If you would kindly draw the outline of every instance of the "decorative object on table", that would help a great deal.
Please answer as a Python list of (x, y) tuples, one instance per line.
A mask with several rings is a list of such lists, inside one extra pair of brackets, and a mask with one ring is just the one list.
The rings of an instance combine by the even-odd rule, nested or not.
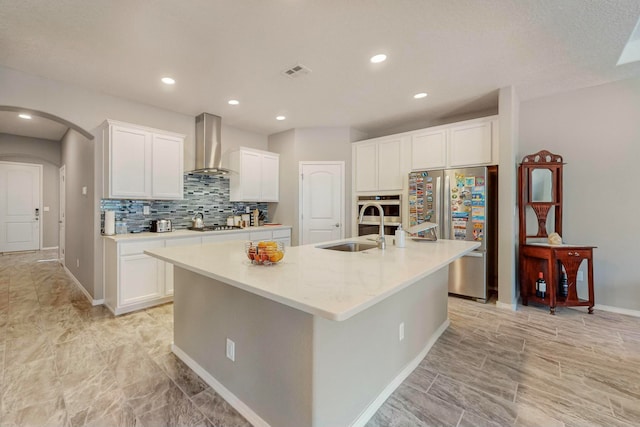
[(245, 253), (252, 264), (261, 265), (271, 265), (280, 262), (284, 256), (284, 245), (282, 242), (270, 241), (261, 241), (257, 243), (251, 242), (245, 243)]
[(560, 235), (558, 233), (554, 232), (552, 233), (550, 233), (548, 239), (549, 244), (554, 245), (558, 245), (562, 244), (562, 239)]

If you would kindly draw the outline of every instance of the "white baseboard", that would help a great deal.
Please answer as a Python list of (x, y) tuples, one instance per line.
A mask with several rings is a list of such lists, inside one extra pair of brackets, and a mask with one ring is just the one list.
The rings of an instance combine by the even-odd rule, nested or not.
[[(424, 358), (440, 336), (449, 327), (450, 323), (448, 318), (437, 329), (417, 356), (407, 364), (404, 368), (383, 390), (355, 420), (351, 423), (350, 427), (364, 427), (368, 422), (390, 396), (414, 370)], [(176, 345), (172, 343), (172, 350), (174, 354), (195, 372), (211, 387), (255, 427), (270, 427), (270, 425), (257, 414), (253, 410), (230, 391)]]
[(415, 369), (425, 357), (431, 348), (442, 334), (450, 325), (449, 319), (446, 319), (434, 333), (421, 351), (383, 390), (356, 419), (351, 425), (351, 427), (360, 427), (365, 426), (389, 397)]
[(640, 317), (640, 310), (636, 310), (616, 307), (615, 306), (611, 306), (596, 304), (594, 307), (594, 309), (611, 312), (637, 317)]
[(505, 309), (515, 311), (517, 310), (517, 302), (515, 303), (510, 303), (512, 304), (502, 302), (497, 300), (496, 303), (496, 307), (501, 309)]
[(210, 374), (194, 360), (187, 355), (184, 351), (174, 344), (172, 344), (172, 350), (174, 354), (195, 372), (211, 387), (247, 420), (255, 427), (272, 427), (242, 401)]
[(93, 298), (66, 266), (63, 266), (64, 270), (76, 285), (79, 289), (85, 296), (87, 299), (92, 305), (93, 306), (100, 305), (104, 304), (104, 299), (97, 300), (93, 299)]
[(44, 247), (40, 249), (42, 250), (48, 250), (59, 249), (59, 247), (57, 246), (53, 247)]

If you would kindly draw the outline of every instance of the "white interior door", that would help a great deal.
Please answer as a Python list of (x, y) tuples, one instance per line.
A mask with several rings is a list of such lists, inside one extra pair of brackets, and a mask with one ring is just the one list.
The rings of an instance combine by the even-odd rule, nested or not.
[(311, 244), (344, 238), (344, 162), (300, 162), (300, 203), (302, 239), (301, 244)]
[(0, 252), (6, 252), (32, 250), (40, 249), (40, 238), (41, 188), (42, 166), (31, 164), (7, 162), (0, 162)]
[(66, 204), (66, 168), (64, 164), (60, 169), (59, 176), (59, 261), (63, 266), (65, 263), (65, 234), (66, 218), (65, 214)]

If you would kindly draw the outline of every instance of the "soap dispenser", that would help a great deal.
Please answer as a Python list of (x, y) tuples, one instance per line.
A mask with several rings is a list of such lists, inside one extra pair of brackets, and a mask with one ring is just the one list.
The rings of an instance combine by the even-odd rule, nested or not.
[(402, 225), (400, 224), (395, 232), (395, 243), (396, 247), (400, 247), (401, 248), (405, 247), (405, 232), (402, 228)]

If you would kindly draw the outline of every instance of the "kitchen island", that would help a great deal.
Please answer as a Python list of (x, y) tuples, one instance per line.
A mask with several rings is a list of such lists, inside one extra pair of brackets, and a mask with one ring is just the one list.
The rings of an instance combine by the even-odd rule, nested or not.
[[(445, 240), (422, 242), (408, 240), (405, 249), (388, 244), (385, 250), (375, 248), (359, 252), (338, 252), (311, 245), (288, 248), (280, 264), (269, 266), (252, 265), (244, 253), (243, 241), (155, 249), (144, 252), (175, 265), (174, 326), (174, 353), (186, 363), (253, 424), (257, 426), (300, 427), (364, 425), (391, 393), (417, 365), (448, 325), (447, 312), (448, 264), (477, 247), (478, 243)], [(368, 241), (362, 237), (347, 240)]]

